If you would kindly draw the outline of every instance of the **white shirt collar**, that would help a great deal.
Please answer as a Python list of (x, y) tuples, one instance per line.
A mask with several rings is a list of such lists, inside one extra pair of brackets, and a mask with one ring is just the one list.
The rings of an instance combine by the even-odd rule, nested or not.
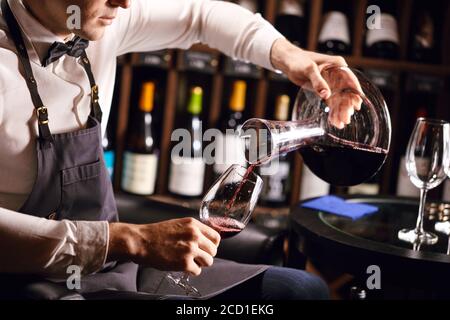
[(30, 60), (41, 66), (43, 60), (46, 58), (50, 47), (55, 41), (62, 42), (61, 38), (57, 36), (45, 27), (30, 13), (21, 0), (7, 0), (13, 13), (17, 20), (28, 42), (27, 47)]

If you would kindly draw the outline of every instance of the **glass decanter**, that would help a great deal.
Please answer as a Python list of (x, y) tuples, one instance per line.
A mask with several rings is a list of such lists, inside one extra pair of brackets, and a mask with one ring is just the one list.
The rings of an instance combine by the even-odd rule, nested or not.
[[(382, 166), (387, 156), (391, 140), (391, 123), (388, 108), (380, 91), (364, 74), (357, 70), (346, 67), (331, 66), (322, 70), (321, 74), (330, 86), (331, 94), (329, 98), (325, 100), (307, 86), (300, 89), (293, 108), (292, 121), (274, 121), (254, 118), (246, 121), (240, 131), (240, 137), (244, 140), (246, 160), (253, 165), (260, 165), (272, 160), (279, 155), (295, 150), (300, 152), (306, 165), (320, 178), (334, 185), (347, 186), (359, 184), (371, 178)], [(340, 114), (345, 114), (347, 124), (341, 120)]]

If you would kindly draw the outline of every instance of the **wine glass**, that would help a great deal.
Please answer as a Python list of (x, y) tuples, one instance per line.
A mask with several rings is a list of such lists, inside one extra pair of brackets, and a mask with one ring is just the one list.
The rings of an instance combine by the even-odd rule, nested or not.
[(449, 158), (449, 148), (450, 124), (444, 121), (424, 118), (418, 118), (408, 144), (406, 155), (406, 166), (408, 174), (413, 184), (420, 189), (420, 202), (418, 216), (415, 229), (403, 229), (398, 232), (398, 238), (406, 242), (430, 245), (436, 243), (438, 238), (435, 234), (425, 231), (423, 225), (427, 191), (436, 187), (444, 181), (446, 177), (445, 168), (448, 164)]
[(215, 230), (220, 234), (222, 239), (231, 237), (239, 233), (245, 228), (251, 217), (253, 211), (257, 203), (263, 184), (262, 179), (253, 171), (254, 165), (248, 168), (238, 165), (231, 165), (209, 190), (203, 199), (200, 210), (200, 220)]
[[(253, 172), (253, 165), (248, 168), (235, 164), (229, 167), (218, 179), (209, 190), (204, 197), (201, 204), (199, 213), (201, 221), (215, 230), (220, 234), (222, 239), (231, 237), (242, 231), (246, 226), (250, 219), (259, 197), (262, 188), (263, 182), (260, 176)], [(188, 296), (200, 296), (200, 291), (189, 283), (189, 275), (184, 272), (170, 272), (166, 276), (171, 282), (183, 288)]]

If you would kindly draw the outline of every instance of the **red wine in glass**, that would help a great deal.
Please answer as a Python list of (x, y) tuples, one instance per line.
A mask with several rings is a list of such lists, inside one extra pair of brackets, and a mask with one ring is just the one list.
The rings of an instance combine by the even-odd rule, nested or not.
[(207, 225), (214, 229), (220, 234), (222, 238), (229, 238), (241, 232), (246, 226), (256, 205), (260, 193), (262, 189), (262, 180), (257, 174), (253, 173), (254, 165), (248, 168), (238, 165), (233, 165), (227, 169), (211, 188), (207, 193), (203, 199), (200, 211), (200, 220)]
[(245, 228), (245, 224), (237, 220), (230, 217), (222, 217), (214, 216), (205, 221), (205, 225), (206, 224), (218, 232), (223, 239), (232, 237), (239, 233)]
[(244, 175), (241, 182), (240, 183), (229, 202), (227, 206), (228, 211), (234, 205), (235, 201), (241, 190), (243, 185), (247, 182), (249, 175), (253, 172), (254, 168), (259, 164), (253, 164), (249, 166)]

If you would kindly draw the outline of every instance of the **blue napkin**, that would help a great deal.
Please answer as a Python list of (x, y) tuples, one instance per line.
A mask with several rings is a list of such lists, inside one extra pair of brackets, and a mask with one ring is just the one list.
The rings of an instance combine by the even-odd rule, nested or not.
[(343, 199), (335, 196), (324, 196), (304, 203), (303, 202), (302, 207), (319, 210), (351, 218), (354, 220), (358, 219), (368, 214), (374, 213), (378, 211), (378, 207), (370, 205), (357, 203), (353, 203), (347, 202)]

